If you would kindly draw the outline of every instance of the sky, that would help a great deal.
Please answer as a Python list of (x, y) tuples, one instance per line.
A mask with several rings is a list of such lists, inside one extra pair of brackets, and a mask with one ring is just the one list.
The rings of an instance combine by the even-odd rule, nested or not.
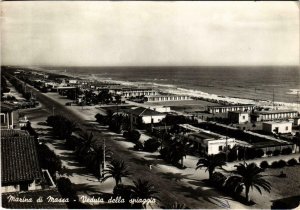
[(1, 38), (1, 65), (36, 65), (59, 66), (160, 66), (171, 65), (197, 66), (248, 65), (299, 65), (299, 8), (296, 2), (224, 2), (123, 2), (119, 1), (101, 2), (92, 1), (88, 2), (49, 2), (44, 1), (36, 2), (5, 2), (1, 6), (2, 13), (1, 20), (2, 29)]

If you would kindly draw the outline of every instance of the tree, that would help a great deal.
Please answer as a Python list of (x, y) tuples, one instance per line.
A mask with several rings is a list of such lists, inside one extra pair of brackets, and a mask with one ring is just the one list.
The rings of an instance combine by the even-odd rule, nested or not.
[(86, 132), (80, 135), (82, 141), (77, 147), (75, 152), (81, 159), (81, 157), (84, 158), (88, 153), (92, 151), (92, 145), (94, 141), (94, 136), (92, 132), (88, 133), (89, 132)]
[[(136, 180), (138, 181), (133, 181), (134, 185), (135, 186), (131, 186), (132, 196), (132, 198), (137, 199), (155, 199), (160, 200), (154, 195), (158, 192), (154, 190), (154, 185), (152, 185), (149, 181), (140, 179)], [(139, 206), (142, 204), (138, 205)]]
[(131, 189), (133, 193), (133, 197), (142, 199), (146, 199), (155, 198), (152, 196), (158, 192), (154, 190), (154, 185), (152, 185), (149, 181), (140, 179), (136, 180), (138, 181), (133, 181), (134, 185), (134, 186), (131, 187)]
[(249, 164), (245, 163), (241, 164), (241, 162), (239, 165), (235, 165), (236, 169), (233, 173), (236, 174), (231, 177), (237, 177), (235, 178), (240, 179), (240, 186), (244, 186), (245, 188), (246, 201), (250, 202), (249, 191), (254, 188), (261, 194), (262, 194), (262, 192), (261, 188), (266, 191), (269, 192), (271, 191), (271, 184), (267, 181), (265, 180), (261, 174), (264, 170), (264, 169), (259, 168), (255, 163), (251, 163)]
[(205, 172), (208, 171), (209, 175), (209, 179), (211, 180), (212, 175), (216, 168), (221, 168), (226, 165), (226, 162), (218, 155), (208, 155), (208, 156), (204, 158), (200, 158), (196, 165), (196, 170), (201, 168), (204, 167), (206, 168)]
[(56, 179), (56, 172), (60, 172), (62, 168), (62, 163), (58, 156), (51, 150), (50, 150), (48, 146), (44, 144), (39, 144), (38, 147), (38, 154), (39, 162), (41, 166), (41, 168), (47, 169), (53, 178)]
[(104, 176), (103, 181), (108, 180), (106, 179), (111, 178), (115, 179), (116, 185), (116, 186), (120, 183), (122, 183), (122, 178), (125, 177), (129, 177), (130, 175), (130, 174), (127, 169), (127, 167), (124, 162), (123, 160), (119, 160), (113, 159), (115, 160), (112, 160), (110, 165), (107, 166), (108, 169), (105, 169), (104, 172)]

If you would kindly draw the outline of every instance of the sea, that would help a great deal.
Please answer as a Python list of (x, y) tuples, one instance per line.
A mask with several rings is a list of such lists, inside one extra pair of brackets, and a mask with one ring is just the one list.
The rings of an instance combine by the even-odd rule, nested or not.
[(186, 94), (197, 97), (198, 96), (208, 95), (221, 97), (239, 98), (255, 100), (264, 100), (291, 103), (298, 103), (300, 95), (300, 71), (299, 67), (293, 66), (279, 66), (274, 67), (270, 66), (257, 67), (214, 67), (210, 66), (204, 67), (187, 67), (177, 66), (175, 67), (43, 67), (43, 69), (51, 70), (53, 72), (61, 73), (76, 77), (99, 80), (97, 81), (114, 81), (122, 84), (131, 85), (135, 85), (147, 87), (158, 87), (166, 92), (180, 94)]

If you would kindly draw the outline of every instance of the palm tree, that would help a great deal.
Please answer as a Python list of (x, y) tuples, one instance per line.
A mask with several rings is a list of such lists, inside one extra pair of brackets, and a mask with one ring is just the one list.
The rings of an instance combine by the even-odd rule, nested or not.
[(125, 177), (129, 177), (130, 173), (127, 171), (127, 167), (124, 162), (123, 160), (117, 160), (115, 159), (111, 161), (110, 165), (107, 166), (108, 169), (105, 169), (104, 172), (104, 177), (102, 181), (104, 181), (108, 179), (109, 178), (114, 178), (116, 183), (116, 187), (119, 183), (122, 183), (122, 178)]
[(208, 171), (209, 175), (209, 179), (211, 179), (212, 175), (216, 168), (222, 168), (222, 166), (226, 165), (226, 162), (218, 155), (208, 155), (208, 156), (204, 158), (200, 158), (197, 163), (196, 166), (196, 170), (200, 168), (204, 167), (206, 168), (205, 172)]
[(136, 180), (138, 181), (133, 181), (134, 185), (135, 186), (131, 186), (132, 193), (132, 197), (134, 198), (145, 199), (158, 198), (153, 194), (155, 194), (158, 192), (154, 190), (154, 185), (152, 185), (149, 181), (140, 179)]
[(246, 201), (250, 202), (249, 191), (254, 188), (261, 194), (262, 194), (261, 188), (266, 191), (270, 193), (271, 188), (271, 184), (262, 177), (265, 176), (260, 174), (264, 171), (264, 170), (259, 167), (254, 163), (247, 164), (246, 161), (244, 164), (240, 163), (239, 165), (235, 165), (236, 169), (233, 173), (235, 174), (235, 175), (231, 177), (235, 177), (240, 180), (240, 186), (244, 186), (245, 188)]
[(80, 134), (80, 136), (82, 140), (81, 144), (77, 147), (76, 152), (79, 156), (79, 157), (83, 157), (87, 155), (88, 153), (92, 151), (92, 145), (94, 141), (94, 136), (92, 132), (88, 133), (89, 132), (84, 132), (86, 133)]

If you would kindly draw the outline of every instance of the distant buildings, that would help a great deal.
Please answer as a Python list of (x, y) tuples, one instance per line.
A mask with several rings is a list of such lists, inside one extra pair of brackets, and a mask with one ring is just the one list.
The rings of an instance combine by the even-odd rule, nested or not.
[(158, 93), (157, 91), (151, 88), (147, 88), (131, 87), (132, 88), (126, 87), (114, 87), (112, 88), (108, 88), (110, 93), (120, 95), (126, 98), (141, 96), (148, 96), (157, 95)]
[(264, 131), (271, 133), (283, 133), (281, 134), (287, 133), (291, 133), (292, 131), (292, 122), (263, 122), (262, 127)]
[(255, 106), (254, 104), (240, 104), (238, 105), (219, 105), (207, 106), (207, 110), (208, 112), (213, 114), (216, 113), (226, 113), (230, 111), (243, 111), (241, 112), (249, 111), (253, 110)]
[(231, 123), (237, 123), (239, 124), (249, 122), (249, 114), (248, 112), (238, 111), (229, 111), (228, 114), (228, 118)]
[(267, 121), (278, 120), (285, 120), (294, 118), (298, 116), (298, 112), (297, 111), (289, 110), (274, 110), (270, 111), (257, 111), (250, 114), (251, 122)]
[(189, 96), (177, 95), (151, 95), (149, 96), (145, 95), (145, 101), (150, 102), (155, 102), (172, 101), (179, 101), (192, 100)]

